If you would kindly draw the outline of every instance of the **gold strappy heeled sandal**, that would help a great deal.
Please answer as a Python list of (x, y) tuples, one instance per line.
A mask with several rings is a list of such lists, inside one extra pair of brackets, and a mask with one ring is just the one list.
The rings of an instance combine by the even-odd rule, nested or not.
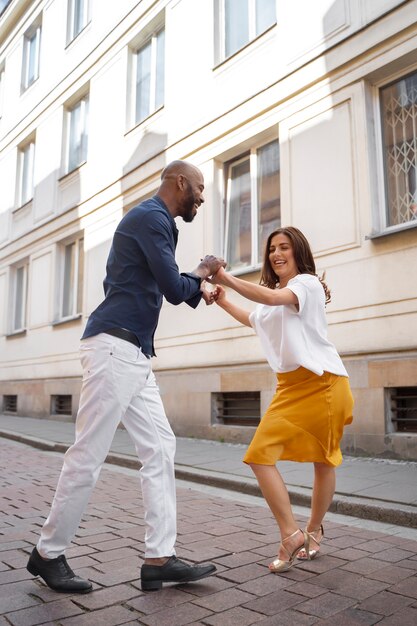
[[(310, 553), (309, 549), (309, 545), (310, 539), (309, 534), (305, 532), (298, 528), (295, 532), (281, 541), (281, 545), (287, 553), (290, 559), (286, 560), (283, 560), (279, 558), (275, 559), (269, 566), (270, 571), (274, 573), (279, 573), (284, 572), (288, 570), (293, 566), (297, 553), (304, 547), (307, 555)], [(303, 544), (299, 546), (290, 553), (288, 549), (284, 546), (285, 542), (295, 536), (299, 532), (301, 532), (303, 536)]]
[[(322, 523), (319, 528), (312, 531), (305, 531), (309, 538), (310, 544), (312, 540), (318, 547), (319, 547), (322, 540), (324, 536), (324, 531)], [(297, 554), (297, 560), (312, 560), (319, 555), (319, 550), (315, 549), (309, 550), (308, 554), (304, 547)], [(321, 536), (319, 538), (313, 535), (320, 532)]]

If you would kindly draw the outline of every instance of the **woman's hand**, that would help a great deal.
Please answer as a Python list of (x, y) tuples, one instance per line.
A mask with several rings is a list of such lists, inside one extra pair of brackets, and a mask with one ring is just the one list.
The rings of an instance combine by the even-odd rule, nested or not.
[(201, 286), (202, 297), (207, 305), (212, 305), (215, 301), (215, 290), (210, 290), (206, 289), (206, 282), (208, 281), (203, 281), (203, 282)]
[(226, 290), (220, 285), (216, 285), (216, 287), (212, 292), (212, 293), (214, 297), (214, 301), (220, 306), (225, 302), (227, 298), (226, 295)]

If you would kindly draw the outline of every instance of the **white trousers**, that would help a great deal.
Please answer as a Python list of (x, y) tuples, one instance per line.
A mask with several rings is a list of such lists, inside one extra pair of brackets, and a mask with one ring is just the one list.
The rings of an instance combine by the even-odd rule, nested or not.
[(81, 341), (80, 353), (83, 370), (83, 378), (79, 409), (76, 421), (76, 435), (74, 444), (67, 450), (50, 513), (42, 529), (37, 548), (42, 557), (50, 559), (63, 554), (73, 539), (112, 442), (117, 426), (121, 420), (133, 441), (141, 464), (140, 474), (145, 515), (145, 556), (151, 558), (174, 555), (176, 536), (176, 497), (174, 468), (175, 438), (166, 416), (151, 365), (151, 360), (145, 357), (140, 349), (126, 341), (103, 333)]

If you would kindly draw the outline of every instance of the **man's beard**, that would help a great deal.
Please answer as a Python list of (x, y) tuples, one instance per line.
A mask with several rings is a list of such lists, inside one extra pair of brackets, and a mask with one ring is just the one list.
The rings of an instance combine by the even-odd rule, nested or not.
[(187, 181), (187, 194), (183, 202), (183, 205), (185, 209), (183, 217), (183, 221), (188, 223), (192, 222), (196, 214), (194, 211), (194, 206), (197, 204), (195, 196), (192, 190), (191, 186)]

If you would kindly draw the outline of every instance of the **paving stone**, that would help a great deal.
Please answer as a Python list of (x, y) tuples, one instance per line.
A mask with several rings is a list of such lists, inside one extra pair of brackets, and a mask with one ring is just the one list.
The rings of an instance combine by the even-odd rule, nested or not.
[(279, 575), (270, 574), (261, 578), (253, 579), (238, 586), (238, 589), (259, 596), (264, 596), (280, 589), (288, 588), (294, 586), (294, 581)]
[(320, 620), (320, 626), (335, 626), (335, 618), (337, 621), (337, 626), (371, 626), (380, 622), (382, 616), (365, 611), (362, 611), (354, 607), (351, 607), (347, 609), (336, 614), (336, 615), (324, 620)]
[(347, 596), (361, 600), (374, 595), (388, 587), (388, 583), (383, 582), (376, 580), (368, 579), (362, 576), (347, 571), (337, 570), (335, 571), (327, 572), (318, 576), (314, 579), (314, 585), (319, 585), (331, 591), (334, 591), (343, 596)]
[(75, 601), (79, 605), (89, 610), (94, 610), (104, 608), (114, 604), (121, 603), (143, 594), (137, 588), (124, 584), (126, 585), (118, 585), (108, 588), (96, 591), (94, 593), (78, 595)]
[[(414, 571), (394, 565), (382, 568), (370, 573), (368, 577), (378, 580), (390, 583), (396, 583), (407, 578), (414, 577), (414, 585), (417, 586), (417, 581), (413, 572)], [(392, 587), (390, 590), (392, 591)]]
[(394, 586), (390, 588), (390, 592), (413, 598), (417, 598), (417, 577), (416, 575), (401, 581)]
[(378, 622), (378, 625), (387, 626), (415, 626), (417, 623), (417, 610), (410, 608), (406, 608), (399, 611), (393, 615), (385, 618)]
[(244, 583), (244, 582), (269, 575), (271, 575), (267, 568), (256, 563), (251, 564), (240, 567), (229, 569), (223, 572), (222, 576), (228, 580), (239, 583)]
[(217, 615), (215, 615), (205, 618), (205, 623), (210, 626), (248, 626), (259, 622), (264, 619), (261, 614), (253, 612), (241, 607), (236, 607), (225, 611)]
[(103, 609), (102, 609), (74, 617), (60, 620), (60, 623), (64, 626), (117, 626), (131, 621), (135, 616), (129, 610), (122, 606), (113, 606)]
[(130, 600), (125, 604), (144, 614), (150, 614), (161, 611), (167, 607), (173, 607), (190, 601), (190, 596), (182, 591), (174, 587), (166, 587), (157, 593), (142, 593), (141, 597), (135, 598)]
[(198, 605), (209, 609), (214, 612), (224, 611), (233, 607), (241, 605), (253, 598), (253, 595), (236, 589), (227, 589), (213, 594), (209, 596), (196, 598), (194, 599), (194, 603)]
[(62, 619), (70, 616), (79, 615), (82, 613), (82, 609), (69, 600), (68, 599), (64, 599), (38, 606), (28, 608), (10, 613), (6, 615), (7, 618), (13, 626), (31, 626), (37, 624), (41, 624), (48, 621), (62, 620)]
[(0, 602), (0, 609), (2, 614), (37, 605), (41, 602), (37, 599), (26, 594), (17, 594), (12, 596), (8, 598), (2, 598)]
[(389, 616), (404, 608), (405, 605), (412, 604), (413, 600), (411, 598), (407, 598), (399, 594), (394, 594), (384, 590), (383, 592), (376, 594), (360, 603), (358, 608), (362, 610), (373, 612), (380, 615)]
[(329, 618), (356, 604), (356, 600), (348, 597), (344, 597), (334, 593), (329, 592), (316, 598), (312, 598), (297, 606), (297, 611), (303, 612), (307, 614), (322, 618)]
[(212, 614), (209, 610), (203, 608), (203, 607), (192, 604), (186, 604), (176, 607), (172, 607), (153, 614), (140, 617), (140, 623), (150, 626), (185, 626), (197, 620), (203, 619)]
[(284, 588), (260, 598), (248, 602), (244, 604), (244, 607), (257, 612), (267, 615), (275, 615), (286, 609), (301, 603), (304, 599), (295, 594), (288, 593)]
[(279, 612), (279, 614), (264, 619), (257, 623), (257, 626), (310, 626), (311, 624), (322, 623), (314, 616), (309, 616), (299, 612), (295, 609), (290, 609)]

